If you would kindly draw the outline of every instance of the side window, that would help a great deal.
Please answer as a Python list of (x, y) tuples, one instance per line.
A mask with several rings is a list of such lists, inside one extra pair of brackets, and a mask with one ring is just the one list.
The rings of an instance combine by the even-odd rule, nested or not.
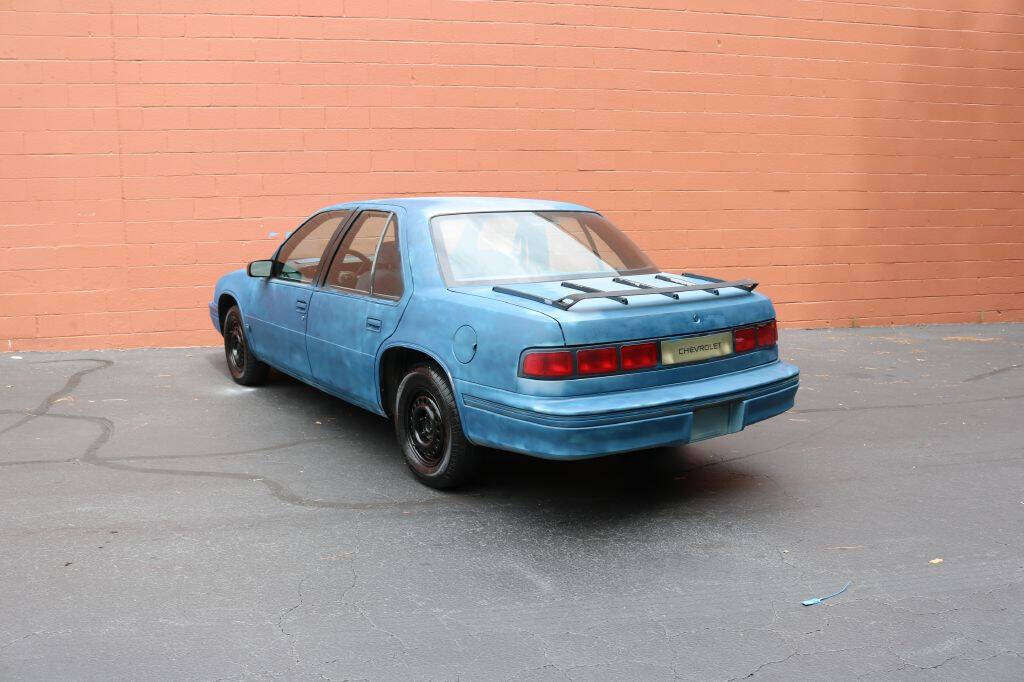
[(349, 217), (351, 210), (325, 212), (315, 215), (300, 226), (281, 248), (275, 266), (275, 276), (282, 279), (308, 283), (314, 279), (323, 254), (335, 231)]
[(357, 218), (343, 239), (329, 269), (326, 281), (328, 285), (343, 289), (394, 297), (401, 296), (402, 288), (401, 269), (397, 238), (397, 227), (392, 213), (364, 210)]
[(374, 267), (373, 273), (371, 293), (375, 295), (398, 299), (402, 296), (404, 289), (402, 277), (401, 264), (397, 228), (395, 221), (391, 220), (380, 243)]

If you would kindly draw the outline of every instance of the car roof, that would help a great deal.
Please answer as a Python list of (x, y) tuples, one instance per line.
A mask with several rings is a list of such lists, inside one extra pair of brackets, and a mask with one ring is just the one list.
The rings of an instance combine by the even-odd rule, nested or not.
[(591, 209), (581, 205), (559, 201), (505, 197), (469, 196), (429, 196), (427, 197), (406, 197), (377, 199), (340, 203), (323, 208), (318, 211), (377, 205), (403, 207), (407, 212), (416, 213), (426, 219), (439, 215), (458, 213), (509, 211), (573, 211), (596, 212)]

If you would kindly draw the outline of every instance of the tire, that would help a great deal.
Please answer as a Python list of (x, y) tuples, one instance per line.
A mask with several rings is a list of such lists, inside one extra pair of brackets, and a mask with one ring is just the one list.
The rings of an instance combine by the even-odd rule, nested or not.
[(430, 364), (418, 364), (409, 369), (401, 381), (396, 392), (395, 408), (393, 414), (396, 436), (406, 462), (413, 474), (425, 485), (438, 489), (452, 488), (470, 481), (479, 471), (480, 457), (478, 451), (465, 437), (453, 392), (445, 377), (438, 368)]
[(226, 314), (223, 329), (225, 355), (229, 371), (234, 381), (240, 385), (252, 386), (264, 383), (269, 373), (269, 366), (256, 358), (249, 347), (240, 311), (237, 306), (233, 306)]

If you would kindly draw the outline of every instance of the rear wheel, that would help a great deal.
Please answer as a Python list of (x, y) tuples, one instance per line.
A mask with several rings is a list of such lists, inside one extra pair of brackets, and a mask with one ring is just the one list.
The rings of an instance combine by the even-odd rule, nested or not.
[(239, 384), (249, 386), (258, 385), (265, 381), (269, 372), (269, 366), (257, 359), (252, 353), (248, 345), (241, 314), (238, 306), (233, 306), (226, 314), (223, 329), (225, 354), (229, 370), (234, 381)]
[(418, 364), (410, 369), (401, 381), (396, 392), (394, 419), (396, 435), (407, 464), (415, 476), (426, 485), (440, 489), (455, 487), (471, 480), (479, 469), (479, 454), (463, 433), (460, 418), (452, 390), (443, 374), (431, 364)]

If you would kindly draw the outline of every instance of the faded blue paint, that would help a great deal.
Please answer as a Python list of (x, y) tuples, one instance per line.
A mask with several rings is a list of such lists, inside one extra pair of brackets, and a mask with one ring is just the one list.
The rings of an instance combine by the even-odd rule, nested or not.
[[(692, 364), (606, 376), (555, 381), (518, 377), (520, 359), (525, 349), (655, 339), (721, 330), (774, 318), (774, 307), (764, 295), (731, 290), (681, 293), (679, 301), (656, 295), (630, 298), (628, 307), (605, 299), (585, 299), (567, 311), (525, 299), (496, 293), (486, 286), (446, 287), (437, 263), (428, 223), (434, 215), (483, 211), (590, 211), (582, 206), (560, 202), (506, 198), (430, 197), (335, 204), (322, 210), (369, 209), (394, 211), (398, 220), (404, 294), (396, 301), (306, 284), (248, 277), (243, 269), (220, 278), (210, 305), (211, 322), (220, 330), (218, 313), (221, 296), (231, 296), (240, 306), (254, 353), (263, 361), (332, 394), (382, 415), (381, 358), (389, 348), (402, 347), (420, 351), (437, 361), (453, 384), (466, 436), (479, 444), (545, 457), (579, 458), (689, 441), (694, 408), (725, 402), (733, 404), (731, 432), (791, 408), (798, 385), (798, 368), (780, 361), (775, 347)], [(518, 289), (556, 298), (567, 293), (556, 281), (513, 285)], [(587, 278), (587, 285), (605, 289), (623, 288), (606, 278)], [(648, 274), (630, 279), (665, 286)], [(459, 329), (468, 325), (475, 333), (471, 337)], [(305, 300), (306, 311), (296, 310), (297, 302)], [(475, 342), (475, 355), (467, 350)]]
[(251, 347), (256, 356), (274, 358), (274, 366), (298, 378), (309, 379), (311, 375), (309, 357), (306, 348), (306, 330), (307, 316), (305, 308), (309, 305), (312, 289), (306, 284), (278, 279), (250, 278), (254, 280), (248, 313), (245, 317)]
[[(373, 411), (381, 412), (377, 373), (377, 354), (383, 342), (395, 332), (413, 288), (409, 286), (398, 301), (327, 287), (318, 287), (312, 295), (306, 341), (314, 382), (329, 392)], [(395, 212), (400, 227), (406, 222), (404, 210), (398, 206), (376, 203), (373, 208)], [(411, 282), (411, 273), (403, 265), (403, 280)], [(404, 233), (399, 239), (400, 245), (404, 240)]]
[(475, 355), (478, 343), (478, 338), (474, 328), (468, 325), (463, 325), (457, 330), (453, 339), (453, 352), (459, 362), (465, 364), (471, 361)]

